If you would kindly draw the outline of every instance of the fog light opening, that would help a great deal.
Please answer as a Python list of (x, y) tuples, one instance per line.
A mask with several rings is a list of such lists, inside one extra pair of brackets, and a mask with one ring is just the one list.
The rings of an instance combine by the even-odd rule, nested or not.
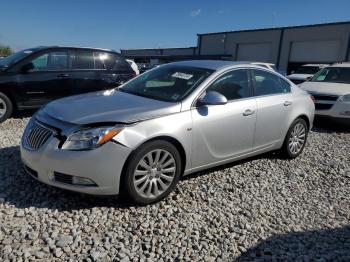
[(54, 180), (57, 182), (71, 185), (89, 187), (97, 187), (97, 184), (92, 180), (88, 178), (75, 176), (65, 174), (57, 172), (54, 172)]
[(97, 186), (92, 180), (88, 178), (80, 177), (73, 176), (72, 179), (72, 184), (76, 185), (85, 186)]

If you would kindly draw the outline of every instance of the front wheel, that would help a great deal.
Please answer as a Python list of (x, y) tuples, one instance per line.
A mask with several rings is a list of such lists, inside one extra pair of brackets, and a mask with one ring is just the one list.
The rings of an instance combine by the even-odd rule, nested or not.
[(122, 185), (127, 197), (137, 204), (145, 205), (157, 202), (169, 195), (176, 185), (181, 175), (182, 166), (180, 154), (174, 145), (166, 141), (157, 140), (155, 141), (147, 142), (135, 151), (131, 156), (125, 172)]
[(308, 132), (308, 128), (307, 124), (305, 120), (301, 118), (298, 118), (293, 122), (286, 135), (284, 143), (282, 147), (282, 153), (288, 158), (294, 158), (300, 155), (302, 152), (305, 146), (307, 138)]

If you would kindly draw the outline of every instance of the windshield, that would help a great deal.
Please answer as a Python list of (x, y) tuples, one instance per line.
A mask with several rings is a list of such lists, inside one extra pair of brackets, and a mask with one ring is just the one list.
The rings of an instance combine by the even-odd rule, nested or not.
[(302, 66), (300, 67), (293, 73), (298, 74), (310, 74), (312, 75), (316, 73), (320, 70), (320, 68), (316, 66)]
[(166, 66), (162, 66), (151, 71), (147, 72), (132, 80), (119, 89), (120, 91), (140, 96), (163, 101), (172, 102), (177, 102), (182, 100), (204, 81), (208, 76), (214, 72), (213, 70), (199, 68), (179, 66), (171, 65)]
[(28, 50), (26, 50), (20, 51), (11, 55), (8, 56), (2, 59), (0, 59), (0, 68), (8, 67), (22, 59), (32, 53), (34, 51), (26, 49)]
[(350, 68), (342, 67), (328, 67), (323, 69), (313, 77), (311, 81), (314, 82), (326, 82), (343, 83), (350, 84)]

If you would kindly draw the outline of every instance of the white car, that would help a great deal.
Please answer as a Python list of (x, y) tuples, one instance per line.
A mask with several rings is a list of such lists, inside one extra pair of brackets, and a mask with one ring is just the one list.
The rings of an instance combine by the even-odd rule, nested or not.
[(138, 75), (140, 74), (137, 64), (132, 60), (128, 59), (127, 59), (126, 60), (129, 64), (137, 76)]
[(350, 122), (350, 63), (342, 63), (340, 64), (334, 64), (323, 69), (319, 72), (309, 81), (303, 83), (299, 86), (304, 90), (308, 92), (314, 97), (315, 101), (316, 115), (332, 117), (338, 119), (345, 119)]
[(288, 74), (287, 78), (296, 84), (300, 84), (311, 78), (315, 74), (319, 71), (329, 65), (325, 64), (305, 64), (307, 65), (303, 65), (296, 70), (291, 72), (293, 73), (289, 75)]

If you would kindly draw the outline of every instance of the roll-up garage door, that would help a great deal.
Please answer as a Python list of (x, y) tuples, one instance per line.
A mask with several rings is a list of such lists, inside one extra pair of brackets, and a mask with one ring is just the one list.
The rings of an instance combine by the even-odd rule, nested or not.
[(272, 50), (271, 43), (246, 43), (244, 44), (238, 44), (237, 56), (237, 60), (242, 61), (252, 61), (267, 62), (271, 62), (272, 60), (271, 53), (272, 55)]
[(308, 63), (313, 62), (332, 62), (339, 61), (340, 50), (341, 44), (340, 46), (340, 41), (336, 40), (329, 40), (325, 41), (313, 41), (293, 42), (291, 48), (290, 57), (289, 62), (304, 62)]

